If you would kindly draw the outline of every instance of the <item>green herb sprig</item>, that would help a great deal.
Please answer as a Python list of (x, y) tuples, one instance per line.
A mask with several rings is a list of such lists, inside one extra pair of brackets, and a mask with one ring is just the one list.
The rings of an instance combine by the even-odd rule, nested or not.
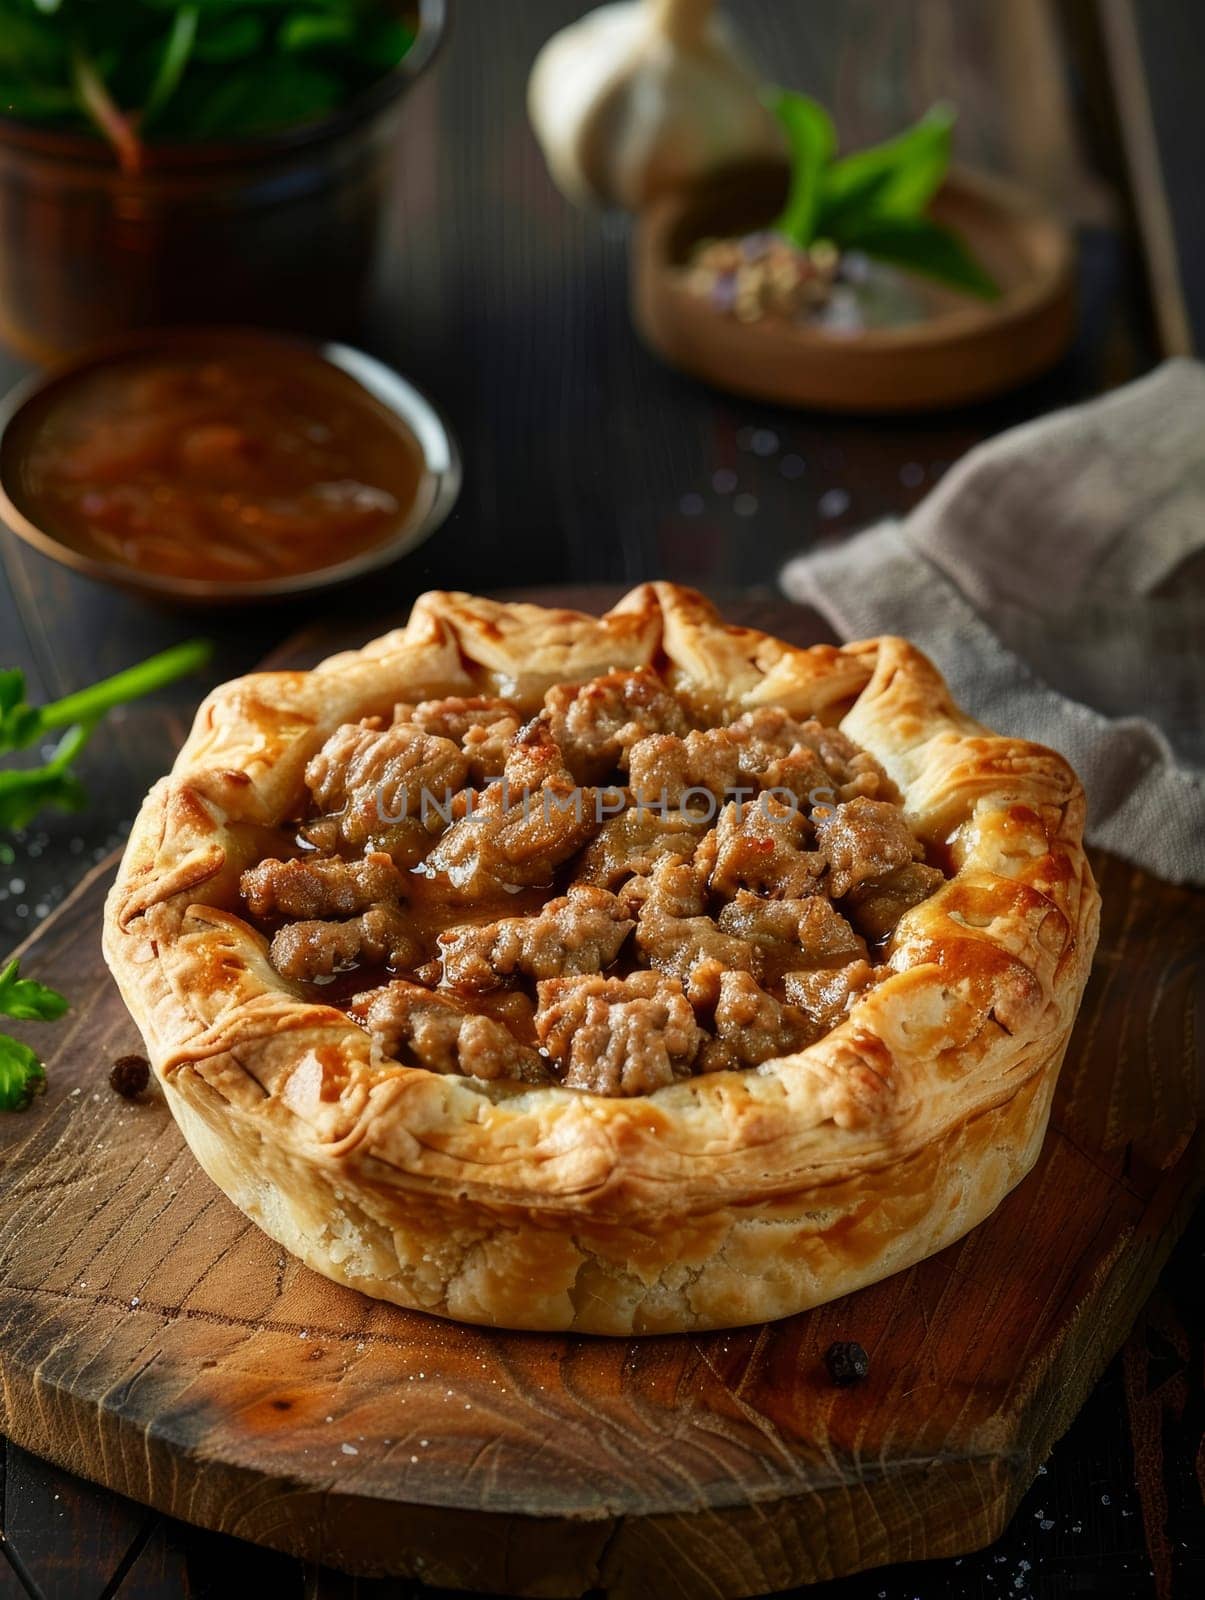
[(836, 130), (827, 110), (810, 97), (788, 91), (775, 91), (770, 103), (786, 134), (791, 154), (791, 182), (786, 206), (773, 227), (801, 250), (825, 239), (843, 250), (857, 250), (985, 299), (996, 299), (1001, 291), (992, 276), (975, 260), (959, 236), (927, 215), (928, 208), (946, 176), (950, 160), (954, 111), (945, 105), (934, 106), (915, 126), (890, 141), (839, 157)]
[(322, 118), (400, 61), (414, 43), (414, 32), (385, 0), (99, 0), (0, 0), (0, 115), (67, 126), (91, 126), (110, 143), (125, 170), (138, 171), (147, 141), (240, 138)]
[(67, 1000), (58, 992), (33, 979), (20, 978), (19, 961), (14, 959), (0, 971), (0, 1014), (21, 1021), (54, 1021), (64, 1016), (69, 1008)]
[[(172, 648), (81, 691), (39, 708), (27, 703), (24, 674), (17, 669), (0, 669), (0, 755), (24, 749), (47, 735), (66, 729), (49, 759), (41, 766), (0, 770), (0, 831), (22, 828), (46, 807), (74, 811), (86, 805), (86, 791), (70, 768), (106, 712), (159, 689), (204, 665), (212, 649), (206, 641), (193, 641)], [(0, 1111), (23, 1110), (45, 1086), (45, 1067), (33, 1048), (0, 1032)], [(15, 959), (0, 971), (0, 1015), (23, 1021), (55, 1021), (66, 1013), (69, 1004), (61, 994), (32, 979), (22, 979)], [(12, 850), (0, 839), (0, 861), (12, 860)]]
[[(86, 792), (71, 768), (100, 720), (111, 709), (151, 693), (204, 665), (212, 649), (206, 641), (194, 641), (174, 647), (88, 688), (38, 708), (26, 703), (24, 674), (14, 669), (0, 669), (0, 755), (26, 748), (47, 735), (66, 729), (48, 760), (40, 766), (0, 770), (0, 831), (20, 830), (45, 808), (78, 811), (86, 804)], [(11, 859), (11, 852), (0, 842), (0, 859)]]
[[(44, 1090), (46, 1081), (44, 1064), (32, 1048), (5, 1034), (0, 1034), (0, 1111), (19, 1111), (25, 1109), (36, 1095)], [(0, 1014), (21, 1021), (54, 1021), (62, 1017), (69, 1008), (67, 1000), (58, 992), (32, 979), (21, 979), (17, 960), (13, 960), (0, 971)]]

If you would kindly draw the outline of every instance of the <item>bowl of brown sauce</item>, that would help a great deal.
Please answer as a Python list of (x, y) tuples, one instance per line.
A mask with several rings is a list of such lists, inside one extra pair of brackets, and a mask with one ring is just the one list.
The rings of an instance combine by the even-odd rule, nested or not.
[(241, 329), (186, 329), (126, 334), (18, 387), (0, 410), (0, 515), (13, 532), (52, 559), (99, 580), (160, 597), (199, 604), (269, 599), (339, 584), (392, 562), (427, 538), (446, 519), (460, 488), (460, 458), (453, 437), (435, 406), (420, 391), (381, 362), (351, 347)]

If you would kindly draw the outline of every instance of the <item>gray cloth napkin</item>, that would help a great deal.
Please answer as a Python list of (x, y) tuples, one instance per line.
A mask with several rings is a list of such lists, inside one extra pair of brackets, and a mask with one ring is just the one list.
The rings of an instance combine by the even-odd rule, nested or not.
[(1089, 840), (1173, 882), (1205, 882), (1205, 366), (1180, 359), (1105, 397), (1012, 430), (970, 452), (905, 521), (881, 524), (836, 547), (796, 557), (781, 574), (786, 594), (815, 606), (846, 640), (893, 632), (909, 637), (935, 659), (963, 707), (990, 726), (1042, 742), (1064, 753), (1081, 775), (1089, 800)]

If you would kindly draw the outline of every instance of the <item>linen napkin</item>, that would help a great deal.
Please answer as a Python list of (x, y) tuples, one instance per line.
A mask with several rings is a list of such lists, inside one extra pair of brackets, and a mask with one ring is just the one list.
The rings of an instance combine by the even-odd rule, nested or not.
[(1205, 366), (1180, 359), (1109, 395), (1012, 430), (971, 451), (908, 518), (873, 527), (840, 546), (796, 557), (781, 573), (785, 593), (818, 609), (846, 640), (893, 632), (909, 637), (935, 659), (963, 707), (990, 726), (1050, 745), (1065, 755), (1081, 776), (1089, 801), (1088, 839), (1172, 882), (1205, 883)]

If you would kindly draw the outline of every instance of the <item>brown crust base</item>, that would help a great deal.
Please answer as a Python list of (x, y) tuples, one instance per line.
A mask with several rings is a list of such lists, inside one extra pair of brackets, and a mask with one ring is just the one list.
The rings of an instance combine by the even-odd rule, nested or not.
[[(406, 628), (307, 673), (260, 674), (220, 688), (204, 705), (171, 776), (155, 787), (138, 818), (106, 912), (105, 952), (188, 1141), (211, 1176), (266, 1231), (325, 1275), (398, 1303), (476, 1323), (619, 1334), (733, 1326), (787, 1315), (871, 1282), (941, 1248), (984, 1218), (1033, 1163), (1096, 940), (1098, 900), (1082, 845), (1083, 793), (1063, 759), (1044, 747), (990, 734), (959, 712), (931, 663), (901, 639), (799, 650), (751, 630), (727, 628), (691, 590), (645, 584), (603, 618), (436, 593), (420, 599)], [(308, 1002), (271, 969), (261, 937), (233, 913), (237, 872), (263, 854), (263, 830), (297, 810), (305, 761), (338, 724), (429, 694), (496, 693), (536, 705), (550, 685), (653, 662), (683, 685), (748, 708), (766, 703), (835, 720), (889, 770), (919, 837), (948, 850), (955, 877), (902, 920), (886, 951), (890, 975), (855, 1005), (846, 1022), (808, 1049), (747, 1072), (709, 1074), (634, 1101), (440, 1076), (375, 1058), (368, 1037), (337, 1010)]]

